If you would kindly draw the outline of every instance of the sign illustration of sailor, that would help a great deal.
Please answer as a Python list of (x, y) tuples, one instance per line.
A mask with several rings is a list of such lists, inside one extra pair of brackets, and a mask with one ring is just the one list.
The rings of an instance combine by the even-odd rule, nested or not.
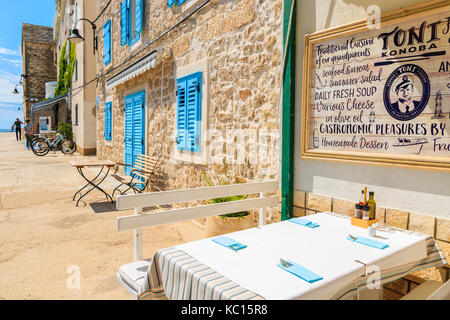
[(428, 102), (430, 94), (430, 85), (428, 76), (423, 69), (416, 65), (408, 64), (400, 67), (393, 71), (386, 81), (383, 98), (386, 109), (391, 116), (396, 119), (402, 121), (407, 121), (413, 119), (423, 112)]
[(415, 108), (419, 106), (420, 102), (414, 99), (414, 94), (415, 88), (414, 81), (411, 76), (404, 75), (399, 83), (395, 86), (395, 93), (398, 98), (397, 102), (392, 103), (392, 108), (397, 112), (405, 113), (412, 112)]

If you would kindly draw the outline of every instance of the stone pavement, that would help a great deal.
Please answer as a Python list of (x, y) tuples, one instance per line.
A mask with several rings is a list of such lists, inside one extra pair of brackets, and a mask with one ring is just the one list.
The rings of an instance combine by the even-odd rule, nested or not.
[[(37, 157), (30, 151), (24, 150), (23, 143), (17, 142), (13, 133), (0, 133), (0, 299), (130, 299), (131, 297), (115, 278), (116, 272), (121, 265), (133, 261), (133, 231), (116, 232), (116, 217), (132, 214), (132, 211), (115, 211), (114, 206), (104, 204), (106, 198), (97, 191), (92, 191), (86, 198), (87, 207), (76, 207), (72, 199), (74, 192), (84, 184), (84, 180), (70, 164), (71, 160), (96, 157), (68, 156), (59, 152), (42, 157)], [(204, 230), (192, 222), (188, 221), (168, 225), (152, 227), (144, 229), (144, 257), (149, 258), (159, 249), (204, 238)], [(78, 266), (81, 273), (80, 289), (69, 289), (67, 285), (73, 275), (70, 266)], [(110, 177), (101, 186), (110, 193), (118, 183)]]

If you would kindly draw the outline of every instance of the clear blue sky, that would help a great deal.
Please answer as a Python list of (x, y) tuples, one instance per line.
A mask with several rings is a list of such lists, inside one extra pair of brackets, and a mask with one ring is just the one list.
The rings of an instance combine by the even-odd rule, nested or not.
[[(56, 8), (54, 0), (1, 0), (2, 8), (0, 11), (0, 129), (9, 129), (17, 116), (23, 121), (22, 104), (22, 87), (19, 87), (20, 95), (13, 95), (12, 92), (15, 86), (20, 80), (20, 76), (22, 72), (21, 39), (21, 29), (22, 23), (27, 23), (52, 27)], [(20, 106), (21, 111), (17, 111)]]

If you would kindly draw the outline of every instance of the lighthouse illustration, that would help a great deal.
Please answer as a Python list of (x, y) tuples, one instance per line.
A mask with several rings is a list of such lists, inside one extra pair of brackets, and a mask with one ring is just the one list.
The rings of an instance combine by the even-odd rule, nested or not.
[(440, 90), (436, 93), (435, 102), (435, 112), (434, 116), (431, 117), (431, 119), (439, 119), (444, 118), (444, 115), (442, 113), (442, 97), (441, 90)]
[(319, 132), (317, 128), (317, 121), (314, 122), (313, 140), (313, 146), (315, 149), (319, 148)]

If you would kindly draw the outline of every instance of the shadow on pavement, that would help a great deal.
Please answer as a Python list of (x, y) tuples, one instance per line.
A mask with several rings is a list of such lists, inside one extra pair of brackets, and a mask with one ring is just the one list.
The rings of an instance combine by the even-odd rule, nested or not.
[(118, 211), (116, 207), (116, 202), (112, 203), (108, 201), (109, 202), (101, 202), (89, 203), (89, 205), (95, 213), (115, 212)]

